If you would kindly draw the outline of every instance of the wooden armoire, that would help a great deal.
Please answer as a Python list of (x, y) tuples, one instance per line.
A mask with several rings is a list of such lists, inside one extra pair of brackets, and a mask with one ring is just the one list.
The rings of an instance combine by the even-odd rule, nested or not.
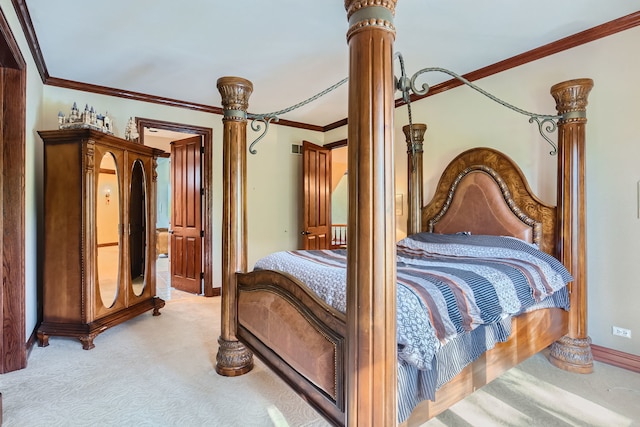
[(49, 336), (77, 337), (87, 350), (94, 347), (94, 338), (105, 330), (150, 310), (157, 316), (166, 302), (156, 296), (156, 232), (156, 158), (164, 151), (128, 141), (93, 129), (67, 129), (38, 132), (44, 142), (44, 234), (42, 308), (43, 318), (37, 332), (40, 347), (48, 345)]

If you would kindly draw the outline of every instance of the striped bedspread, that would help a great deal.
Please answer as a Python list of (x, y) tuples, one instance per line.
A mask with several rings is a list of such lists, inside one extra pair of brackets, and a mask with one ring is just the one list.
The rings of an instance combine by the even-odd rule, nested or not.
[[(482, 352), (507, 339), (510, 329), (509, 317), (537, 308), (554, 306), (568, 309), (568, 297), (564, 287), (573, 278), (559, 261), (530, 244), (514, 238), (506, 237), (458, 234), (454, 235), (441, 235), (430, 233), (418, 233), (397, 242), (397, 328), (398, 356), (400, 363), (418, 370), (435, 370), (436, 356), (449, 342), (457, 360), (451, 372), (458, 371)], [(258, 261), (254, 268), (284, 271), (299, 279), (331, 306), (342, 312), (346, 311), (346, 250), (329, 250), (307, 251), (300, 250), (274, 253)], [(459, 355), (462, 341), (473, 342), (473, 332), (480, 326), (487, 326), (495, 337), (475, 346), (471, 355)], [(441, 374), (430, 372), (430, 387), (437, 387), (447, 378), (438, 378)]]

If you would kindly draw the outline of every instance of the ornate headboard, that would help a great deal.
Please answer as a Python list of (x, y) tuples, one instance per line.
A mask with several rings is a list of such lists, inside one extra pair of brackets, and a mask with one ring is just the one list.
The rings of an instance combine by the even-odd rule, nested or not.
[(539, 245), (542, 250), (553, 255), (555, 252), (556, 208), (545, 204), (533, 194), (520, 168), (507, 156), (493, 149), (487, 148), (474, 148), (460, 154), (447, 166), (440, 179), (433, 199), (422, 209), (422, 222), (424, 231), (440, 233), (452, 233), (466, 231), (477, 234), (514, 236)]

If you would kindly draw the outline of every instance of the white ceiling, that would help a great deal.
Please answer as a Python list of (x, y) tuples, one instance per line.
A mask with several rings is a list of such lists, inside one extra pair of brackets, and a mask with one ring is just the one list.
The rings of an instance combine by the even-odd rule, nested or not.
[[(346, 77), (348, 73), (347, 19), (343, 0), (189, 0), (110, 0), (102, 2), (69, 0), (26, 0), (49, 76), (212, 106), (221, 106), (216, 84), (218, 77), (230, 75), (248, 78), (255, 84), (249, 107), (250, 113), (266, 113), (284, 109), (312, 96)], [(395, 19), (396, 33), (395, 49), (403, 54), (408, 75), (428, 66), (439, 66), (464, 74), (637, 11), (640, 5), (637, 0), (540, 0), (533, 2), (506, 0), (398, 0)], [(347, 89), (343, 87), (306, 106), (281, 117), (285, 119), (323, 126), (347, 117)], [(433, 74), (424, 79), (431, 85), (450, 79), (445, 75)]]

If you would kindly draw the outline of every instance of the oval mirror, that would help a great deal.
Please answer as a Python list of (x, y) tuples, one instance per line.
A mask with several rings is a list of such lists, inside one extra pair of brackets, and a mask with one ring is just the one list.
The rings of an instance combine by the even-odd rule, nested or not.
[(145, 282), (146, 252), (147, 247), (146, 240), (146, 200), (144, 168), (142, 162), (138, 159), (133, 164), (131, 176), (129, 219), (130, 228), (129, 233), (129, 246), (130, 262), (131, 280), (133, 291), (136, 296), (140, 296), (144, 292)]
[(96, 205), (97, 279), (100, 296), (104, 307), (112, 307), (118, 294), (120, 271), (120, 233), (119, 178), (114, 155), (108, 152), (104, 154), (100, 162), (97, 182)]

